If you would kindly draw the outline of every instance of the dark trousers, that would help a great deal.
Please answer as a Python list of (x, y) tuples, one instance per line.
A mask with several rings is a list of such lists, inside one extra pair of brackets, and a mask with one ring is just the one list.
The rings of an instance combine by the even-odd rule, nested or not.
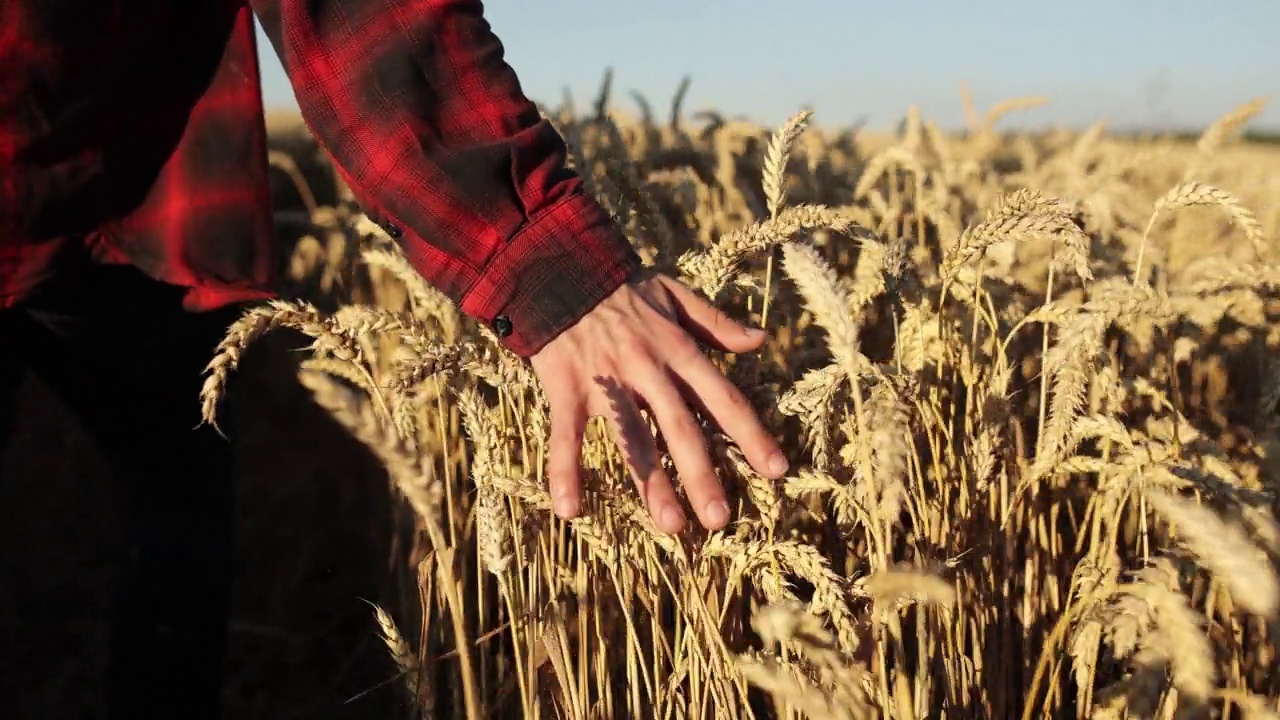
[[(127, 549), (113, 610), (106, 693), (111, 718), (213, 718), (218, 714), (231, 579), (231, 443), (208, 426), (199, 426), (202, 371), (228, 325), (243, 311), (243, 307), (196, 314), (182, 309), (180, 289), (153, 281), (134, 268), (77, 263), (14, 309), (0, 311), (0, 447), (24, 418), (15, 416), (13, 395), (23, 371), (32, 371), (50, 388), (92, 438), (108, 464), (125, 527)], [(231, 436), (235, 424), (220, 423)]]

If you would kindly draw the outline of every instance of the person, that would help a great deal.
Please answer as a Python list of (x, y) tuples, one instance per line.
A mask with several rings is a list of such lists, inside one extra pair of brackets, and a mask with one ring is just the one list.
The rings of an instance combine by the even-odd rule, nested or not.
[[(650, 432), (634, 420), (644, 406), (655, 417), (691, 509), (706, 529), (724, 528), (730, 513), (691, 407), (704, 412), (738, 443), (756, 471), (776, 479), (786, 470), (786, 458), (745, 399), (701, 350), (700, 343), (737, 353), (759, 348), (765, 333), (735, 322), (673, 278), (646, 271), (621, 231), (567, 166), (564, 142), (526, 96), (477, 0), (7, 0), (0, 4), (0, 396), (11, 394), (21, 371), (38, 374), (85, 426), (128, 491), (132, 547), (113, 631), (109, 694), (115, 716), (199, 715), (216, 707), (230, 573), (230, 451), (227, 442), (197, 420), (199, 375), (228, 324), (249, 305), (275, 296), (280, 255), (272, 225), (254, 18), (259, 21), (290, 78), (303, 117), (364, 210), (395, 239), (415, 269), (532, 366), (550, 402), (549, 488), (556, 514), (569, 519), (581, 511), (580, 454), (584, 425), (591, 416), (608, 416), (628, 453), (638, 492), (662, 531), (678, 532), (687, 517)], [(23, 421), (8, 410), (9, 430)]]

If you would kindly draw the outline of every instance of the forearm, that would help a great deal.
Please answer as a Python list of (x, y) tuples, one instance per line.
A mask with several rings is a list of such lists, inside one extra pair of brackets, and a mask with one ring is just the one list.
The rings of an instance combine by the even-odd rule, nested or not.
[(528, 356), (593, 307), (626, 279), (640, 264), (625, 237), (565, 165), (565, 143), (524, 94), (476, 0), (253, 0), (254, 6), (291, 79), (303, 116), (362, 204), (399, 241), (412, 265), (430, 282), (455, 300), (463, 312), (487, 323), (506, 317), (513, 331), (503, 339), (514, 352)]

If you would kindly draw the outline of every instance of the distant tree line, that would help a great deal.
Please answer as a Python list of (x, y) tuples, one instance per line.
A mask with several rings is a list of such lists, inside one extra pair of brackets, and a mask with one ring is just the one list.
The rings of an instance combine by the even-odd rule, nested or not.
[[(1241, 134), (1242, 142), (1271, 145), (1280, 145), (1280, 130), (1248, 130)], [(1181, 141), (1194, 142), (1199, 138), (1201, 131), (1197, 130), (1183, 130), (1152, 134)]]

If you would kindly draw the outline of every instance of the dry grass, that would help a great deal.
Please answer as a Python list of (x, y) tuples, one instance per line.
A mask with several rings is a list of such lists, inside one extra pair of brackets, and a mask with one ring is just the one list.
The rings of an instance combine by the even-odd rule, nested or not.
[(573, 146), (573, 160), (652, 265), (685, 278), (733, 314), (763, 320), (774, 337), (759, 355), (717, 357), (786, 444), (795, 471), (779, 484), (755, 476), (732, 443), (707, 426), (708, 442), (735, 503), (735, 523), (721, 532), (660, 535), (630, 492), (618, 449), (602, 426), (592, 428), (583, 452), (590, 485), (582, 519), (554, 519), (543, 475), (549, 413), (531, 372), (407, 269), (392, 242), (347, 204), (314, 209), (294, 266), (332, 306), (285, 300), (241, 320), (212, 364), (205, 400), (208, 415), (239, 353), (272, 327), (291, 327), (316, 340), (301, 380), (323, 406), (383, 460), (399, 496), (415, 513), (420, 608), (377, 610), (371, 628), (388, 642), (388, 675), (398, 673), (423, 717), (479, 717), (519, 711), (530, 717), (1069, 717), (1276, 716), (1280, 687), (1275, 675), (1280, 527), (1275, 520), (1279, 384), (1273, 243), (1280, 229), (1280, 154), (1230, 142), (1263, 102), (1227, 114), (1193, 146), (1109, 137), (1101, 124), (1080, 135), (1004, 136), (994, 129), (1000, 115), (1042, 102), (1018, 99), (993, 108), (965, 137), (948, 137), (913, 111), (899, 136), (877, 138), (814, 128), (807, 112), (773, 131), (711, 116), (703, 127), (612, 117), (603, 93), (593, 114), (547, 111)]
[(724, 531), (660, 535), (633, 496), (618, 450), (603, 426), (593, 426), (583, 451), (589, 485), (582, 518), (566, 524), (553, 516), (543, 474), (549, 413), (532, 372), (406, 269), (393, 243), (346, 202), (281, 218), (305, 228), (292, 269), (310, 283), (314, 302), (283, 301), (245, 316), (212, 361), (204, 400), (208, 416), (241, 351), (273, 327), (292, 327), (315, 340), (301, 379), (324, 407), (384, 462), (398, 496), (414, 514), (419, 608), (376, 608), (369, 629), (387, 641), (387, 677), (398, 675), (423, 718), (479, 718), (505, 714), (552, 718), (1275, 717), (1280, 710), (1276, 652), (1280, 526), (1275, 517), (1280, 442), (1276, 240), (1280, 230), (1280, 153), (1231, 142), (1262, 102), (1224, 116), (1196, 145), (1112, 138), (1101, 124), (1082, 134), (1006, 135), (994, 129), (1001, 115), (1042, 102), (1034, 98), (999, 104), (963, 137), (949, 137), (912, 111), (900, 135), (880, 138), (815, 128), (806, 112), (775, 131), (710, 116), (704, 126), (611, 118), (605, 93), (591, 115), (547, 111), (573, 145), (575, 163), (651, 265), (684, 278), (733, 314), (765, 322), (773, 338), (758, 355), (717, 357), (790, 451), (793, 473), (779, 484), (755, 476), (732, 444), (707, 425), (707, 437), (739, 519)]

